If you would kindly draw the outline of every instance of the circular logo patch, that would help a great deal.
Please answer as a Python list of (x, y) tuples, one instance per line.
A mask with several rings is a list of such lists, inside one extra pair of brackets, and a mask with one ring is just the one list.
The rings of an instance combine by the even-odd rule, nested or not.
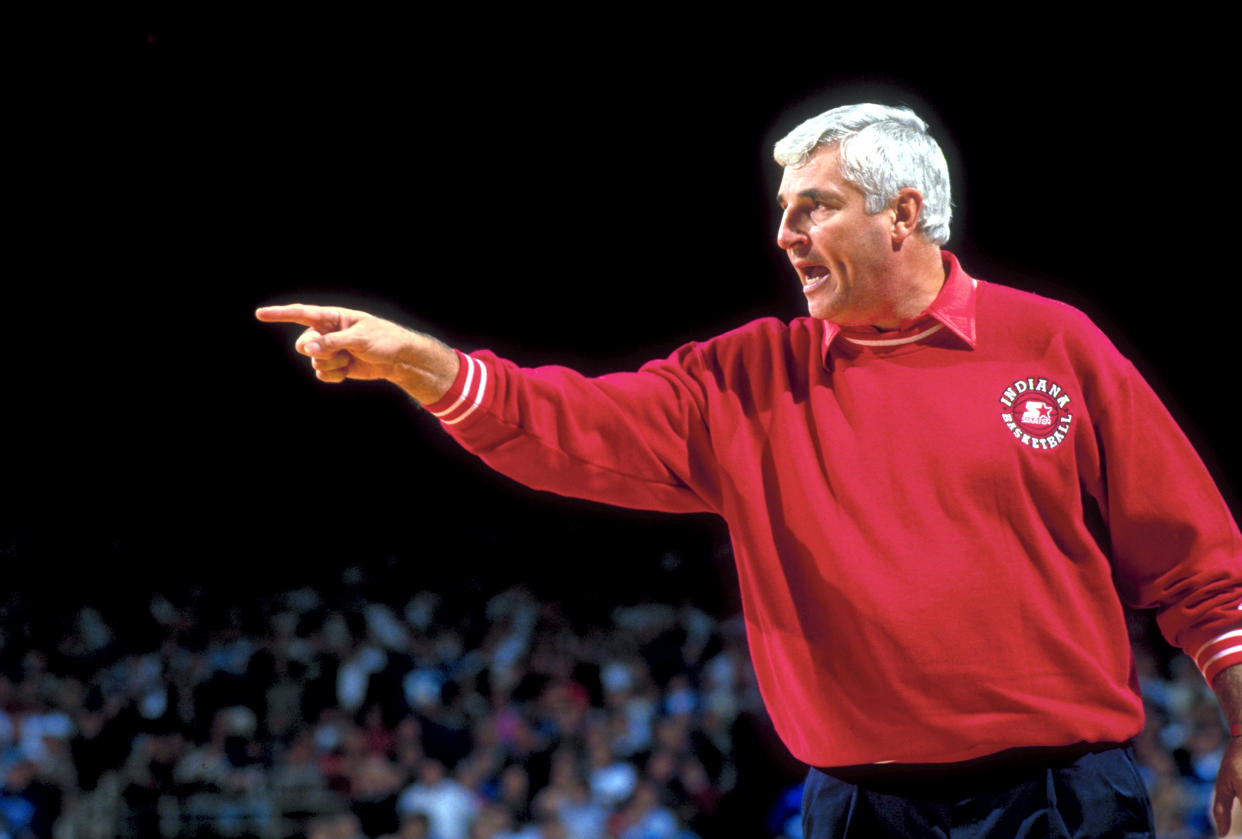
[(1068, 435), (1073, 418), (1070, 409), (1071, 397), (1056, 383), (1044, 378), (1032, 377), (1025, 379), (1016, 380), (1004, 390), (999, 400), (1002, 407), (1001, 419), (1017, 440), (1027, 446), (1038, 449), (1051, 449), (1061, 444)]

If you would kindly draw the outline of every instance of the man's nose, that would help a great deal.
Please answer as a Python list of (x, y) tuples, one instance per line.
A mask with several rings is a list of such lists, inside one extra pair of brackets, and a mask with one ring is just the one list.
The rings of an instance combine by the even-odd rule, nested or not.
[(789, 250), (807, 242), (807, 235), (791, 223), (790, 211), (786, 210), (782, 215), (778, 230), (777, 243), (781, 249)]

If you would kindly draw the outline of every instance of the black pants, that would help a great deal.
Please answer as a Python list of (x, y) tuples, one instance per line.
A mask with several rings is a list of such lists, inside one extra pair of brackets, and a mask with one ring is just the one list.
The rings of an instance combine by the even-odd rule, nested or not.
[(811, 769), (804, 788), (802, 808), (804, 839), (918, 839), (926, 836), (941, 839), (1154, 839), (1151, 803), (1128, 746), (1103, 748), (1017, 750), (967, 763), (944, 766), (883, 766), (825, 770)]

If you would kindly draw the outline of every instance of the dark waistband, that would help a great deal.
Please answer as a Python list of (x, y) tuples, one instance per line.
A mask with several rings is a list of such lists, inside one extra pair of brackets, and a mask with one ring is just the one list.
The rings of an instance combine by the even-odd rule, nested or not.
[(962, 762), (935, 764), (874, 764), (839, 767), (812, 767), (823, 773), (846, 783), (910, 797), (926, 796), (935, 797), (960, 787), (1010, 786), (1033, 774), (1052, 768), (1067, 766), (1087, 755), (1128, 748), (1130, 743), (1081, 743), (1060, 747), (1036, 747), (1016, 748)]

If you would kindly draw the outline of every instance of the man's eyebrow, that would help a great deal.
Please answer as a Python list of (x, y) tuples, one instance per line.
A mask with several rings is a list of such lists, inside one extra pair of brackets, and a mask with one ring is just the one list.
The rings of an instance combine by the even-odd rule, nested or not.
[[(839, 197), (834, 191), (827, 191), (812, 187), (802, 190), (797, 193), (797, 197), (802, 198), (806, 198), (815, 201), (830, 199), (838, 199)], [(785, 207), (785, 198), (779, 192), (776, 197), (778, 205)]]

